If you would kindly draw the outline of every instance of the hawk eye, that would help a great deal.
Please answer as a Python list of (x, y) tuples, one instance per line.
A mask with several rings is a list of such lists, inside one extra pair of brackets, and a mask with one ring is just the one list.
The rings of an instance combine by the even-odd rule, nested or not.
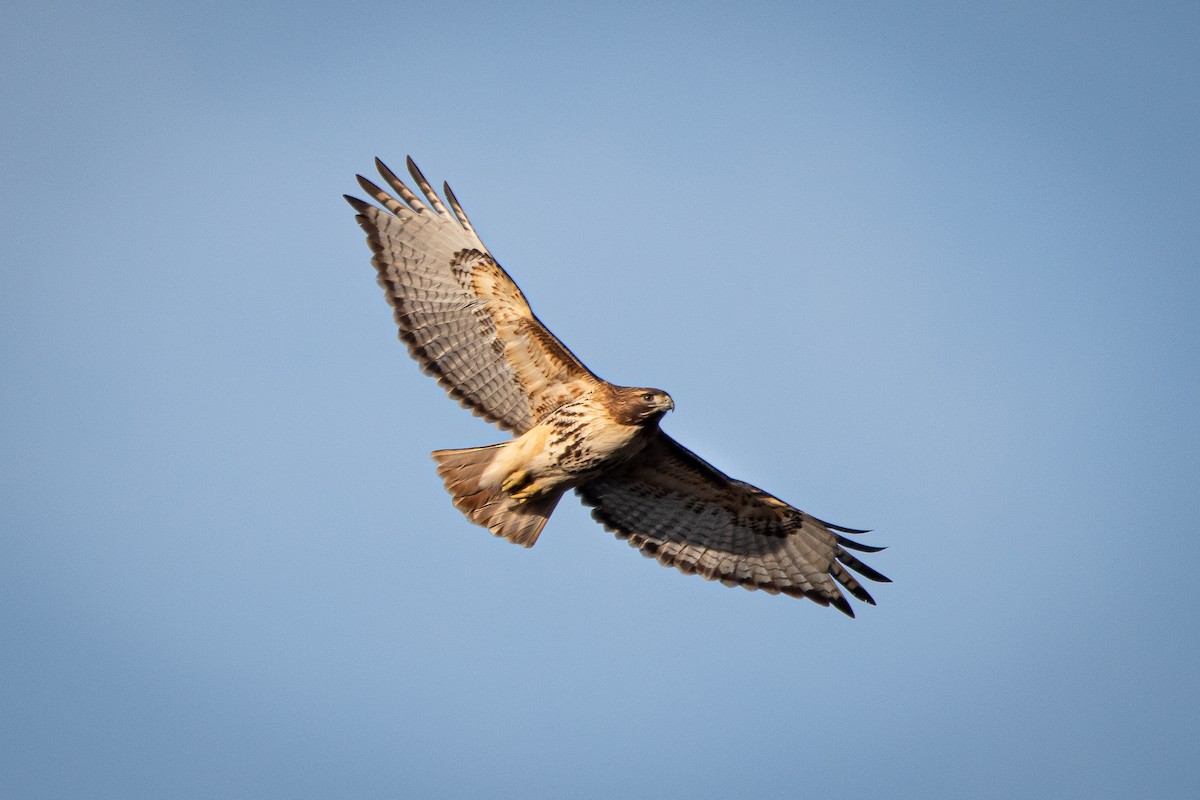
[(654, 400), (655, 396), (652, 392), (646, 392), (642, 394), (642, 400), (649, 402)]

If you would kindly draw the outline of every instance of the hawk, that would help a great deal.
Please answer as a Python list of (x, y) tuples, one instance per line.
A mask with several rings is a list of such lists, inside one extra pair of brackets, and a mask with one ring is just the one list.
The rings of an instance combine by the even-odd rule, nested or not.
[(849, 569), (874, 582), (890, 581), (848, 552), (876, 552), (884, 548), (864, 545), (843, 535), (867, 533), (826, 523), (751, 485), (723, 474), (664, 433), (658, 423), (675, 404), (661, 389), (618, 386), (598, 378), (538, 320), (521, 291), (482, 242), (448, 184), (442, 184), (449, 210), (410, 157), (406, 165), (424, 201), (378, 158), (375, 165), (391, 192), (358, 175), (359, 186), (379, 205), (346, 195), (374, 255), (372, 262), (410, 355), (460, 404), (515, 436), (511, 440), (487, 446), (436, 451), (431, 455), (455, 506), (474, 522), (512, 543), (532, 547), (564, 493), (573, 489), (602, 525), (660, 563), (730, 585), (805, 598), (855, 616), (842, 588), (864, 603), (875, 601)]

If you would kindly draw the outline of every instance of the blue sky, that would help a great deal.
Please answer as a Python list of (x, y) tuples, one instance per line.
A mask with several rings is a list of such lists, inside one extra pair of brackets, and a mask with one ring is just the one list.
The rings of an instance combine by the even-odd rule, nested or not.
[[(122, 4), (117, 8), (53, 3), (10, 11), (2, 38), (4, 279), (0, 389), (0, 795), (16, 797), (718, 797), (739, 796), (1189, 798), (1200, 780), (1197, 763), (1196, 499), (1200, 491), (1200, 174), (1199, 11), (1195, 3), (787, 4), (424, 5)], [(564, 502), (534, 550), (519, 550), (466, 523), (440, 488), (428, 451), (498, 441), (503, 435), (455, 406), (404, 354), (343, 194), (377, 154), (398, 166), (410, 152), (434, 181), (449, 180), (483, 237), (545, 321), (594, 371), (617, 383), (663, 386), (677, 401), (665, 429), (719, 467), (890, 548), (869, 561), (894, 579), (854, 621), (810, 603), (730, 589), (658, 568)]]

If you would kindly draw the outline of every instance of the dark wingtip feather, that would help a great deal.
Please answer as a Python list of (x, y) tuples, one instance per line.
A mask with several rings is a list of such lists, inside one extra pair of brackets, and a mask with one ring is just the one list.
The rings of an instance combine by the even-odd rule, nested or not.
[(428, 207), (441, 216), (451, 218), (450, 212), (445, 207), (442, 201), (410, 155), (406, 156), (406, 161), (409, 172), (419, 189), (425, 196)]
[(846, 567), (853, 570), (869, 580), (881, 583), (892, 583), (891, 579), (874, 569), (868, 566), (847, 553), (843, 550), (837, 554), (837, 560)]
[[(830, 604), (846, 615), (851, 618), (855, 618), (855, 613), (852, 607), (848, 601), (840, 592), (835, 598), (831, 599)], [(873, 601), (867, 600), (871, 602), (873, 605)]]
[(381, 190), (373, 181), (360, 174), (356, 174), (356, 180), (362, 189), (369, 194), (374, 195), (378, 194)]
[(386, 179), (390, 183), (398, 179), (395, 174), (381, 158), (377, 156), (374, 159), (374, 164), (378, 173)]
[(829, 523), (822, 521), (822, 524), (831, 529), (844, 533), (857, 535), (868, 534), (873, 531), (870, 529), (854, 529)]
[(421, 184), (429, 185), (427, 180), (413, 158), (410, 155), (406, 157), (406, 166), (413, 179), (422, 190)]
[(886, 546), (880, 546), (866, 545), (836, 534), (836, 539), (841, 546), (860, 552), (869, 553), (875, 553), (885, 550)]

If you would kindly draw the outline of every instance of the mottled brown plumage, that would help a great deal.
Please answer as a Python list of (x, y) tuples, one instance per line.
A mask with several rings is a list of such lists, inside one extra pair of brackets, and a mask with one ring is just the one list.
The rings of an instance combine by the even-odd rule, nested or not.
[(375, 162), (391, 193), (359, 175), (359, 184), (380, 206), (347, 196), (374, 254), (372, 261), (411, 356), (463, 406), (515, 435), (510, 441), (484, 447), (434, 451), (437, 468), (457, 508), (474, 521), (509, 541), (532, 547), (564, 492), (574, 489), (600, 523), (663, 564), (731, 585), (809, 598), (854, 616), (842, 589), (864, 602), (875, 603), (849, 569), (875, 582), (889, 580), (848, 553), (882, 550), (843, 537), (862, 532), (827, 524), (750, 485), (722, 474), (660, 431), (659, 421), (674, 403), (662, 390), (615, 386), (596, 377), (534, 315), (522, 293), (483, 244), (448, 185), (444, 185), (448, 209), (409, 158), (407, 167), (425, 202), (379, 160)]

